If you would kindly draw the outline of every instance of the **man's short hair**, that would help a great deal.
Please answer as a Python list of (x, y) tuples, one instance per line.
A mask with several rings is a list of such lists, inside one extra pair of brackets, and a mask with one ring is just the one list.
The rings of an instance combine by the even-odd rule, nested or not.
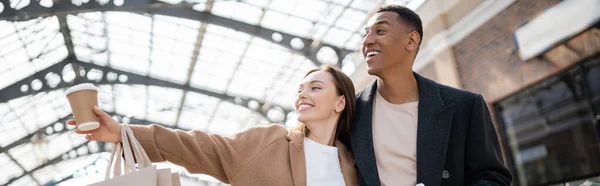
[(423, 37), (423, 29), (422, 22), (418, 14), (417, 14), (412, 10), (404, 6), (398, 5), (387, 5), (379, 8), (376, 12), (376, 13), (387, 12), (395, 12), (398, 16), (398, 20), (401, 21), (411, 27), (418, 33), (421, 38), (419, 45), (420, 47)]

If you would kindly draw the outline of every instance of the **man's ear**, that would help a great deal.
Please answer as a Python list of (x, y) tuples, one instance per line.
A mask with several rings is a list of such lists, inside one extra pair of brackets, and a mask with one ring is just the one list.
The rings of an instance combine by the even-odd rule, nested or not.
[(419, 34), (415, 31), (412, 31), (409, 36), (408, 44), (406, 49), (410, 51), (417, 50), (418, 50), (419, 46), (419, 45), (421, 42), (421, 38)]

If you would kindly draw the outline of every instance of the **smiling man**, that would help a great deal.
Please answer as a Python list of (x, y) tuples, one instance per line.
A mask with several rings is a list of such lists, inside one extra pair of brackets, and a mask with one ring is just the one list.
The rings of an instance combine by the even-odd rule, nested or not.
[(360, 176), (361, 185), (375, 186), (384, 185), (411, 185), (422, 184), (427, 186), (438, 185), (511, 185), (512, 175), (504, 165), (498, 140), (487, 106), (481, 95), (445, 86), (423, 77), (412, 71), (412, 67), (423, 37), (423, 30), (420, 18), (415, 12), (403, 6), (391, 5), (380, 8), (368, 23), (363, 40), (362, 51), (368, 65), (368, 73), (377, 76), (377, 80), (357, 95), (357, 113), (351, 130), (351, 143)]

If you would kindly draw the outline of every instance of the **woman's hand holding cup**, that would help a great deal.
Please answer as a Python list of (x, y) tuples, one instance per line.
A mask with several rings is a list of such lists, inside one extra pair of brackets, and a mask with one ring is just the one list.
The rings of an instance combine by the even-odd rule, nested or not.
[[(99, 128), (87, 131), (83, 131), (76, 129), (74, 133), (82, 134), (86, 134), (85, 138), (88, 140), (91, 140), (107, 142), (112, 142), (116, 143), (121, 141), (121, 124), (119, 123), (103, 111), (96, 107), (94, 107), (93, 110), (95, 114), (99, 117), (100, 122)], [(71, 119), (66, 122), (69, 125), (76, 125), (75, 119)]]

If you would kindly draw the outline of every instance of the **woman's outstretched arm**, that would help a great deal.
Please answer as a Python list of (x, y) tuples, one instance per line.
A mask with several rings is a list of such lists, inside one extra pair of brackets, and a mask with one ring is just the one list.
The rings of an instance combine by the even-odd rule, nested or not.
[[(170, 129), (159, 125), (154, 124), (152, 125), (129, 125), (133, 132), (152, 162), (159, 162), (168, 161), (183, 167), (192, 173), (199, 173), (211, 175), (223, 182), (229, 183), (237, 173), (241, 169), (263, 150), (276, 141), (286, 137), (288, 132), (286, 128), (280, 125), (272, 125), (265, 127), (255, 127), (239, 133), (231, 137), (224, 137), (219, 135), (211, 134), (198, 130), (187, 131)], [(116, 121), (106, 113), (94, 107), (94, 112), (100, 117), (100, 128), (89, 131), (83, 131), (75, 130), (76, 133), (82, 134), (86, 134), (86, 139), (107, 142), (121, 142), (120, 138), (121, 124)], [(75, 120), (69, 120), (66, 124), (75, 125)]]
[(271, 144), (287, 135), (287, 131), (282, 125), (273, 125), (266, 127), (258, 127), (247, 130), (231, 137), (224, 137), (219, 135), (211, 134), (198, 130), (185, 131), (166, 128), (159, 125), (154, 124), (152, 125), (131, 125), (134, 134), (148, 155), (152, 162), (168, 161), (186, 168), (189, 172), (207, 174), (227, 183), (252, 159)]

